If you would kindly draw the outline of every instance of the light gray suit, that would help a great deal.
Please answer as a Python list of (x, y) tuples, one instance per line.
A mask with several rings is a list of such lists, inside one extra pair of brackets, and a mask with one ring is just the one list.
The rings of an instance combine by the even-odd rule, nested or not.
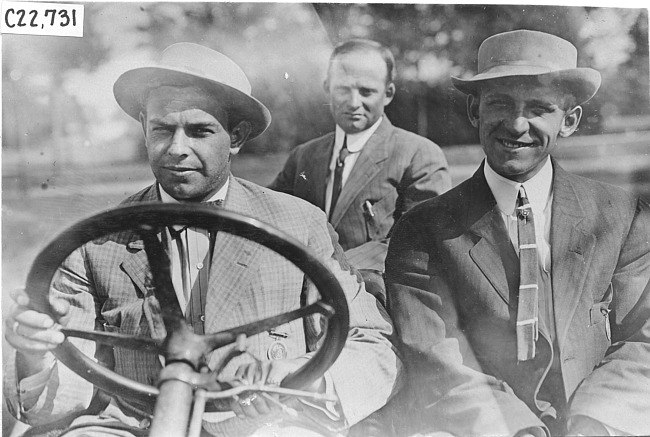
[[(349, 424), (353, 424), (383, 405), (395, 387), (399, 362), (388, 339), (392, 332), (392, 326), (386, 314), (365, 290), (362, 282), (346, 263), (333, 233), (329, 232), (325, 215), (307, 202), (232, 177), (223, 208), (264, 221), (292, 236), (315, 252), (335, 273), (346, 292), (350, 309), (350, 336), (340, 357), (329, 371), (344, 414)], [(52, 292), (72, 303), (70, 327), (94, 330), (96, 317), (104, 322), (104, 329), (131, 335), (163, 338), (165, 333), (158, 302), (151, 285), (151, 276), (142, 240), (134, 232), (123, 232), (88, 244), (73, 253), (62, 268)], [(316, 298), (316, 290), (299, 269), (279, 255), (248, 240), (219, 231), (216, 241), (205, 311), (205, 333), (216, 332), (291, 310)], [(21, 415), (32, 423), (46, 422), (85, 407), (92, 393), (92, 385), (69, 373), (62, 365), (55, 365), (46, 388), (35, 406)], [(157, 355), (117, 348), (114, 353), (116, 372), (144, 383), (152, 384), (162, 366)], [(322, 330), (318, 319), (298, 320), (278, 328), (289, 336), (284, 342), (290, 358), (303, 356), (316, 347)], [(248, 339), (249, 352), (260, 359), (267, 360), (267, 351), (274, 338), (265, 333)], [(15, 414), (20, 410), (13, 369), (8, 369), (4, 392)], [(150, 187), (128, 199), (126, 203), (158, 201), (156, 187)], [(217, 425), (204, 422), (204, 427), (212, 433), (232, 435), (231, 420)], [(232, 376), (239, 365), (253, 360), (249, 355), (240, 355), (221, 372), (225, 377)], [(212, 353), (210, 362), (213, 366), (226, 354), (229, 348)], [(138, 405), (143, 409), (150, 409), (152, 405)]]

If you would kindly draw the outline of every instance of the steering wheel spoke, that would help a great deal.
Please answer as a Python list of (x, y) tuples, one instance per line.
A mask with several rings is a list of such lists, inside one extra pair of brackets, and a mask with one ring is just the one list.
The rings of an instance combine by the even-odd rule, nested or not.
[[(213, 350), (300, 318), (319, 313), (328, 319), (328, 327), (321, 346), (307, 363), (283, 380), (280, 388), (260, 387), (260, 391), (283, 395), (312, 396), (291, 391), (308, 385), (317, 379), (334, 363), (344, 346), (348, 334), (349, 318), (346, 298), (337, 279), (320, 260), (298, 241), (257, 220), (224, 210), (199, 205), (151, 203), (122, 207), (93, 216), (74, 225), (62, 233), (40, 252), (33, 264), (26, 281), (26, 290), (33, 308), (48, 314), (60, 323), (59, 316), (48, 301), (50, 285), (60, 265), (76, 248), (100, 237), (127, 231), (138, 233), (145, 243), (145, 250), (153, 277), (154, 293), (160, 305), (168, 337), (163, 341), (129, 336), (117, 333), (81, 331), (72, 327), (61, 329), (66, 336), (81, 338), (119, 347), (161, 354), (167, 356), (167, 366), (189, 366), (189, 370), (200, 373), (206, 354)], [(194, 334), (184, 318), (177, 301), (171, 278), (169, 258), (160, 239), (161, 229), (174, 224), (227, 232), (253, 241), (283, 256), (303, 271), (320, 292), (321, 300), (295, 310), (213, 334), (202, 336)], [(54, 352), (58, 359), (69, 368), (104, 391), (141, 402), (147, 402), (162, 393), (159, 389), (127, 378), (103, 367), (84, 354), (66, 339)], [(185, 380), (178, 376), (166, 376), (159, 387), (167, 392), (169, 382), (183, 385), (189, 390), (212, 390), (204, 394), (210, 400), (234, 395), (227, 390), (243, 390), (217, 381), (214, 373), (210, 372), (210, 376)], [(192, 380), (198, 387), (186, 387)], [(178, 401), (165, 398), (168, 405)]]
[(305, 318), (313, 314), (321, 314), (328, 318), (332, 317), (335, 313), (333, 307), (320, 300), (309, 305), (281, 314), (223, 331), (216, 333), (207, 335), (207, 344), (211, 351), (235, 342), (239, 336), (243, 334), (248, 337), (264, 332), (297, 319)]
[(162, 354), (162, 341), (158, 341), (151, 338), (139, 337), (134, 337), (130, 335), (109, 332), (95, 331), (87, 331), (74, 329), (62, 328), (61, 331), (66, 337), (72, 337), (84, 339), (108, 345), (127, 349), (143, 351), (158, 354)]
[(142, 237), (150, 268), (156, 297), (159, 301), (165, 326), (167, 332), (172, 332), (181, 324), (185, 323), (182, 311), (176, 297), (171, 277), (171, 264), (168, 256), (158, 236), (163, 230), (159, 227), (155, 227), (145, 224), (141, 224), (138, 228), (141, 237)]

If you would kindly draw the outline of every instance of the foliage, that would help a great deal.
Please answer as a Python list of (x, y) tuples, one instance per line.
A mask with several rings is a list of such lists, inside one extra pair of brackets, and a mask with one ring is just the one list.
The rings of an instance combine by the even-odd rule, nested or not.
[(578, 48), (580, 66), (590, 66), (601, 71), (603, 82), (597, 97), (585, 105), (585, 115), (580, 133), (600, 133), (602, 117), (611, 115), (650, 114), (648, 82), (648, 18), (646, 9), (587, 8), (581, 7), (505, 5), (365, 4), (349, 5), (333, 4), (321, 4), (316, 8), (330, 34), (335, 36), (335, 42), (353, 37), (372, 38), (392, 48), (398, 64), (398, 96), (387, 112), (397, 124), (426, 136), (443, 145), (464, 143), (477, 141), (476, 134), (466, 121), (464, 96), (453, 88), (449, 77), (471, 75), (476, 72), (478, 47), (484, 39), (496, 33), (524, 28), (552, 33), (567, 39)]
[(601, 133), (603, 119), (616, 115), (650, 114), (648, 102), (648, 10), (549, 6), (416, 4), (189, 3), (96, 3), (86, 3), (85, 38), (70, 38), (3, 35), (3, 147), (5, 152), (18, 151), (32, 161), (102, 162), (119, 156), (125, 159), (144, 158), (139, 124), (122, 113), (112, 97), (112, 84), (124, 70), (151, 62), (164, 47), (178, 41), (193, 41), (223, 52), (239, 63), (252, 81), (254, 95), (267, 105), (273, 114), (273, 122), (268, 131), (243, 151), (254, 152), (282, 151), (331, 130), (333, 126), (322, 85), (332, 45), (351, 37), (368, 37), (390, 46), (398, 62), (398, 94), (386, 111), (394, 123), (433, 139), (442, 145), (476, 142), (476, 135), (465, 119), (465, 97), (451, 86), (450, 75), (472, 75), (476, 70), (476, 52), (482, 40), (494, 33), (521, 28), (549, 31), (567, 39), (578, 47), (581, 65), (598, 67), (603, 76), (603, 84), (597, 96), (587, 104), (581, 132)]

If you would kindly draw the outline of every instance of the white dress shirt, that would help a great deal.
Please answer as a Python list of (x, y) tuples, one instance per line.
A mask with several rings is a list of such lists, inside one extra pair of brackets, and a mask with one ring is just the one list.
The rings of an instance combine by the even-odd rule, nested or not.
[(553, 168), (549, 157), (540, 171), (530, 179), (522, 184), (505, 178), (494, 171), (486, 161), (484, 172), (487, 182), (495, 198), (513, 245), (518, 253), (518, 241), (517, 218), (515, 211), (519, 188), (523, 185), (533, 212), (538, 255), (540, 266), (546, 272), (550, 272), (551, 264), (550, 232), (551, 226), (551, 208), (553, 197), (552, 183), (553, 179)]
[(343, 188), (359, 156), (361, 151), (373, 133), (377, 130), (383, 119), (383, 115), (369, 128), (359, 133), (351, 134), (346, 134), (340, 126), (336, 125), (335, 136), (335, 141), (332, 155), (330, 163), (326, 191), (326, 197), (325, 201), (326, 209), (325, 211), (329, 218), (334, 180), (334, 173), (339, 155), (343, 145), (346, 135), (347, 135), (347, 148), (350, 152), (344, 162), (344, 167), (342, 175), (342, 183), (341, 187)]
[[(184, 315), (190, 299), (192, 289), (201, 269), (210, 267), (203, 264), (210, 247), (210, 239), (208, 230), (200, 228), (191, 227), (179, 233), (187, 250), (189, 257), (189, 262), (184, 266), (181, 260), (181, 249), (179, 244), (173, 244), (174, 240), (168, 235), (170, 243), (171, 260), (172, 266), (171, 271), (172, 281), (177, 298)], [(226, 180), (224, 186), (207, 201), (225, 200), (230, 180)], [(166, 192), (159, 184), (158, 186), (161, 197), (162, 203), (180, 203)], [(184, 281), (189, 281), (185, 286)], [(185, 267), (185, 273), (182, 272)]]

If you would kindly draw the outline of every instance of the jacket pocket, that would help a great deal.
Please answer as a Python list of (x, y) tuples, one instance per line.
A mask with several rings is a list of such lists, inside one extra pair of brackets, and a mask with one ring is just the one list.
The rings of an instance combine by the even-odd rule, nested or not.
[(602, 325), (604, 322), (604, 329), (607, 340), (611, 340), (611, 328), (609, 316), (611, 309), (609, 308), (613, 297), (613, 285), (610, 283), (602, 301), (595, 303), (591, 306), (589, 315), (590, 319), (590, 326), (592, 327)]

